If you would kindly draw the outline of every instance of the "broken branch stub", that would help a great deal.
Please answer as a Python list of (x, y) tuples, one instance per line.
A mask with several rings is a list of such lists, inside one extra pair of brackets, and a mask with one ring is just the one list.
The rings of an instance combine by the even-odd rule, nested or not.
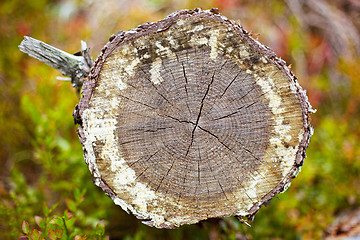
[[(74, 87), (80, 88), (83, 83), (83, 79), (88, 77), (90, 69), (93, 65), (93, 61), (89, 53), (89, 49), (84, 41), (81, 41), (82, 49), (81, 51), (73, 55), (33, 38), (26, 36), (19, 46), (19, 49), (30, 56), (37, 59), (58, 70), (64, 75), (70, 77), (71, 82)], [(64, 78), (57, 78), (61, 80), (64, 80)]]
[(129, 31), (113, 35), (97, 60), (83, 88), (83, 96), (74, 113), (75, 120), (80, 123), (79, 134), (84, 150), (85, 159), (96, 183), (119, 205), (125, 210), (132, 213), (146, 224), (160, 228), (173, 228), (211, 218), (231, 216), (246, 216), (251, 218), (263, 204), (285, 189), (302, 165), (311, 134), (309, 119), (310, 106), (304, 92), (297, 83), (293, 74), (273, 51), (250, 37), (244, 29), (214, 11), (202, 11), (197, 9), (179, 11), (156, 23), (147, 23)]

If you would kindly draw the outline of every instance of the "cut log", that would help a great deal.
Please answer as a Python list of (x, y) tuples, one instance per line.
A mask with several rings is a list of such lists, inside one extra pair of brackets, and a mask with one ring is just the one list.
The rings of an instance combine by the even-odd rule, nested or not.
[(99, 186), (119, 205), (126, 211), (132, 213), (146, 224), (160, 228), (173, 228), (207, 219), (230, 216), (253, 217), (261, 206), (286, 188), (299, 171), (305, 157), (305, 150), (309, 143), (312, 130), (309, 120), (310, 105), (304, 92), (283, 60), (279, 59), (272, 50), (250, 37), (242, 27), (227, 19), (215, 10), (205, 11), (195, 9), (176, 12), (156, 23), (146, 23), (135, 29), (113, 35), (103, 49), (83, 87), (83, 97), (74, 112), (74, 120), (80, 124), (79, 131), (80, 140), (83, 145), (85, 160), (94, 178), (95, 184)]

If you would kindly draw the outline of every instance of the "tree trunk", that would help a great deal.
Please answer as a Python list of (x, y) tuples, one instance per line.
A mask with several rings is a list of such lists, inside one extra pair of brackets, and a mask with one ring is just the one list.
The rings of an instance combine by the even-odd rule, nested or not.
[(160, 228), (172, 228), (201, 221), (206, 219), (230, 216), (252, 217), (262, 205), (287, 188), (292, 178), (296, 176), (303, 161), (312, 131), (308, 116), (311, 109), (304, 92), (298, 84), (293, 74), (272, 50), (251, 38), (243, 28), (218, 14), (217, 10), (205, 11), (196, 10), (179, 11), (156, 23), (146, 23), (135, 29), (113, 35), (97, 60), (88, 79), (83, 85), (83, 96), (74, 113), (75, 121), (80, 124), (79, 135), (84, 148), (85, 159), (96, 183), (119, 205), (125, 210), (132, 213), (146, 224)]

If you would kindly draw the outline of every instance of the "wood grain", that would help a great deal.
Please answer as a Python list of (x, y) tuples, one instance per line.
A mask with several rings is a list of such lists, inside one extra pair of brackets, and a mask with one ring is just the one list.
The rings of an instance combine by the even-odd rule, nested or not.
[(253, 216), (264, 203), (283, 190), (297, 173), (302, 164), (311, 134), (311, 127), (308, 116), (310, 107), (305, 94), (288, 68), (271, 50), (248, 36), (247, 32), (216, 12), (195, 10), (179, 11), (156, 23), (147, 23), (127, 32), (121, 32), (111, 37), (110, 41), (104, 48), (83, 88), (83, 96), (73, 115), (80, 125), (79, 132), (80, 139), (84, 146), (84, 156), (97, 185), (103, 188), (112, 199), (125, 210), (132, 213), (148, 225), (160, 228), (172, 228), (211, 218), (230, 216)]

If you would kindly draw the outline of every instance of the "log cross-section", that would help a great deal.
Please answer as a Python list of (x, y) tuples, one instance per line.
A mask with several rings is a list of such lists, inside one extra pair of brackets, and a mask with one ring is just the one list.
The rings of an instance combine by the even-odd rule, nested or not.
[(160, 228), (172, 228), (201, 221), (206, 219), (230, 216), (253, 216), (262, 204), (284, 190), (298, 171), (303, 162), (311, 134), (311, 126), (308, 118), (310, 107), (305, 94), (288, 68), (271, 50), (250, 37), (243, 28), (214, 11), (196, 10), (179, 11), (156, 23), (147, 23), (135, 29), (113, 35), (97, 60), (83, 88), (83, 96), (74, 113), (75, 120), (80, 124), (79, 133), (84, 149), (85, 159), (97, 185), (103, 188), (112, 199), (125, 210), (132, 213), (146, 224)]

